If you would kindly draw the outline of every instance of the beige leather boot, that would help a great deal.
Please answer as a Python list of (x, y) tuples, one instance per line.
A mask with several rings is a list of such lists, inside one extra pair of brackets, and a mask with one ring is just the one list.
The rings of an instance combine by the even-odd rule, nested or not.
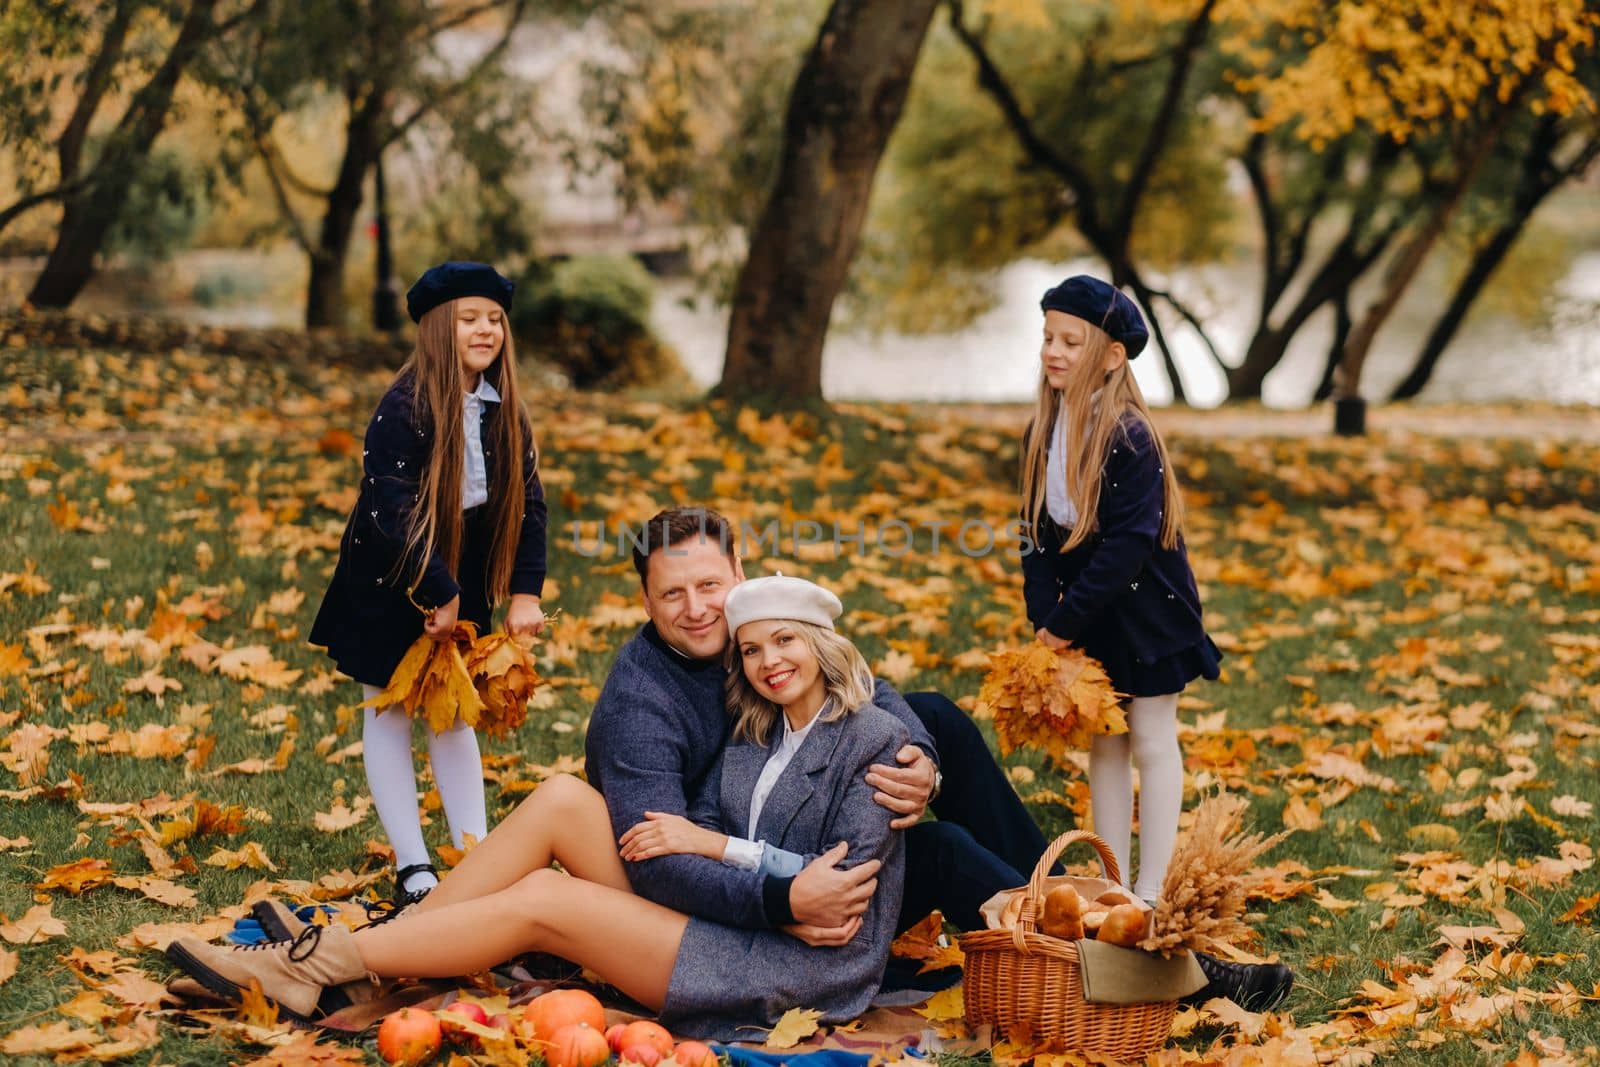
[[(297, 916), (293, 908), (275, 898), (266, 898), (252, 905), (252, 914), (260, 925), (269, 942), (291, 942), (302, 935), (306, 929), (314, 924), (303, 921)], [(321, 1014), (331, 1014), (353, 1005), (365, 1003), (374, 999), (380, 994), (381, 986), (365, 977), (327, 989), (319, 1004)], [(328, 925), (341, 925), (336, 917)]]
[(266, 997), (277, 1003), (283, 1012), (306, 1022), (314, 1016), (320, 996), (326, 988), (361, 981), (376, 982), (364, 966), (351, 931), (340, 924), (326, 927), (307, 926), (294, 941), (242, 946), (216, 946), (195, 938), (179, 938), (170, 944), (165, 953), (173, 963), (216, 994), (236, 1001), (254, 979)]

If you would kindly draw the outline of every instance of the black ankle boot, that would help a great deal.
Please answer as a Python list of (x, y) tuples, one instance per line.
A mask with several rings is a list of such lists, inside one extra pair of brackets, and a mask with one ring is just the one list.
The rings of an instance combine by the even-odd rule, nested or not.
[(1294, 981), (1293, 971), (1283, 963), (1242, 964), (1224, 960), (1196, 951), (1195, 957), (1209, 980), (1208, 985), (1197, 992), (1182, 999), (1183, 1004), (1198, 1006), (1215, 997), (1225, 998), (1252, 1012), (1266, 1011), (1276, 1007), (1288, 996)]

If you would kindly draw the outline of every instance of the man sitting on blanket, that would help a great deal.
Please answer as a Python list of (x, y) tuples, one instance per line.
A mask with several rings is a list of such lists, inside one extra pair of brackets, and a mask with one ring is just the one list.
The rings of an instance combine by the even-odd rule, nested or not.
[[(586, 775), (604, 796), (618, 837), (654, 813), (682, 816), (727, 738), (724, 685), (728, 633), (721, 609), (728, 591), (744, 578), (732, 528), (720, 514), (707, 508), (669, 508), (650, 519), (633, 553), (648, 621), (619, 651), (590, 720), (586, 743)], [(899, 929), (907, 928), (936, 908), (961, 929), (982, 929), (979, 906), (997, 891), (1023, 885), (1047, 844), (970, 718), (943, 695), (931, 692), (902, 695), (879, 679), (872, 702), (906, 722), (913, 742), (897, 754), (897, 766), (873, 765), (866, 780), (906, 834), (904, 894)], [(846, 868), (842, 845), (792, 874), (755, 853), (726, 855), (722, 862), (695, 855), (672, 854), (625, 865), (636, 893), (681, 912), (748, 928), (781, 928), (813, 945), (840, 944), (876, 888), (876, 862)], [(1255, 1011), (1280, 1003), (1292, 985), (1292, 973), (1282, 964), (1242, 965), (1200, 956), (1210, 982), (1195, 998), (1227, 997)], [(918, 821), (929, 806), (937, 820)]]

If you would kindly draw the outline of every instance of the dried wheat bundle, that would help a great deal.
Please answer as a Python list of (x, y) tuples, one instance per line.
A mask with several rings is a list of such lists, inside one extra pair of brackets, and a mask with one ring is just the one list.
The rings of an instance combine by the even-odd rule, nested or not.
[(1271, 835), (1243, 832), (1241, 819), (1248, 805), (1244, 797), (1220, 792), (1203, 800), (1196, 808), (1192, 826), (1175, 848), (1152, 919), (1151, 932), (1138, 947), (1168, 955), (1184, 950), (1203, 950), (1237, 942), (1250, 934), (1242, 919), (1251, 890), (1257, 857), (1286, 837), (1287, 831)]
[(1086, 749), (1095, 736), (1126, 733), (1127, 726), (1119, 698), (1100, 663), (1076, 648), (1055, 652), (1038, 642), (1030, 642), (1024, 649), (1000, 651), (989, 655), (991, 666), (979, 693), (979, 704), (992, 713), (1002, 755), (1022, 746), (1040, 749), (1058, 760), (1064, 760), (1069, 749)]

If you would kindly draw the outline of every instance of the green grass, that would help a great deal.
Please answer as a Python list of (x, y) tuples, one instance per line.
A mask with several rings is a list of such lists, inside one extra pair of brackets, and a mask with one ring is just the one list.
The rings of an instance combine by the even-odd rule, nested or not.
[[(1436, 966), (1440, 926), (1495, 924), (1491, 906), (1508, 907), (1527, 927), (1517, 946), (1534, 962), (1513, 977), (1467, 976), (1462, 991), (1596, 989), (1600, 968), (1589, 925), (1558, 918), (1600, 885), (1593, 866), (1550, 886), (1533, 882), (1527, 864), (1594, 838), (1595, 818), (1551, 814), (1553, 797), (1593, 798), (1600, 710), (1600, 448), (1411, 437), (1344, 442), (1189, 437), (1171, 442), (1190, 500), (1189, 541), (1213, 632), (1229, 653), (1222, 681), (1191, 688), (1183, 721), (1205, 727), (1184, 737), (1191, 784), (1247, 790), (1257, 827), (1275, 830), (1291, 796), (1323, 800), (1323, 826), (1294, 835), (1266, 859), (1297, 859), (1346, 910), (1330, 911), (1309, 894), (1258, 903), (1259, 952), (1280, 954), (1302, 978), (1287, 1008), (1297, 1026), (1313, 1029), (1365, 1004), (1363, 981), (1393, 986)], [(0, 805), (0, 838), (28, 837), (31, 846), (0, 852), (0, 912), (12, 919), (47, 898), (68, 934), (21, 948), (18, 972), (0, 986), (0, 1034), (62, 1017), (55, 1011), (85, 986), (58, 958), (75, 946), (99, 951), (142, 922), (196, 921), (237, 901), (258, 878), (315, 879), (343, 869), (378, 871), (376, 818), (334, 835), (313, 830), (313, 815), (365, 791), (359, 759), (331, 765), (320, 754), (355, 742), (357, 689), (303, 640), (332, 567), (359, 457), (359, 437), (385, 376), (188, 357), (52, 353), (11, 350), (0, 385), (6, 446), (0, 464), (0, 645), (20, 646), (31, 673), (0, 678), (1, 755), (25, 728), (191, 726), (185, 749), (209, 735), (215, 746), (197, 771), (182, 756), (142, 759), (55, 737), (39, 784), (69, 786)], [(516, 737), (489, 741), (491, 811), (507, 813), (542, 766), (581, 752), (582, 725), (611, 658), (632, 627), (588, 622), (609, 597), (636, 602), (636, 579), (614, 544), (596, 559), (575, 551), (569, 524), (638, 522), (669, 501), (709, 501), (756, 527), (800, 517), (875, 529), (892, 516), (919, 527), (913, 551), (899, 558), (818, 551), (751, 564), (819, 577), (845, 596), (850, 632), (875, 664), (897, 648), (913, 656), (902, 689), (937, 688), (971, 707), (982, 672), (951, 661), (1025, 636), (1016, 566), (1004, 553), (974, 559), (949, 545), (963, 520), (1005, 524), (1014, 505), (1015, 444), (1004, 419), (883, 405), (760, 422), (733, 409), (567, 394), (534, 398), (555, 525), (550, 537), (555, 637), (572, 655), (542, 664), (551, 684)], [(202, 906), (177, 910), (109, 885), (76, 896), (32, 888), (52, 866), (89, 856), (109, 860), (119, 876), (149, 873), (127, 823), (79, 807), (192, 795), (252, 812), (247, 829), (172, 845)], [(1597, 1042), (1593, 1004), (1563, 1014), (1534, 998), (1472, 1033), (1428, 1000), (1421, 1023), (1391, 1035), (1382, 1063), (1471, 1064), (1511, 1060), (1537, 1030), (1580, 1050)], [(168, 611), (197, 611), (198, 636), (220, 646), (266, 645), (300, 677), (276, 689), (205, 672), (138, 636)], [(1376, 882), (1413, 894), (1428, 846), (1407, 836), (1425, 822), (1453, 827), (1456, 857), (1483, 875), (1458, 892), (1391, 909), (1364, 894)], [(1077, 826), (1082, 808), (1081, 776), (1017, 753), (1019, 787), (1049, 834)], [(130, 1062), (223, 1064), (260, 1053), (163, 1022), (161, 1045)], [(1338, 793), (1308, 769), (1324, 751), (1350, 757), (1395, 785)], [(1494, 822), (1481, 802), (1524, 757), (1534, 766), (1515, 792), (1537, 811)], [(258, 842), (279, 872), (203, 866), (213, 851)], [(214, 775), (229, 763), (271, 756), (287, 736), (296, 746), (284, 772)], [(123, 688), (149, 665), (183, 685), (159, 702)], [(1206, 1050), (1221, 1032), (1203, 1025), (1181, 1043)], [(143, 970), (161, 980), (171, 973), (159, 955), (142, 954)], [(110, 631), (126, 648), (90, 647), (84, 634)], [(922, 522), (947, 522), (936, 554)], [(23, 789), (20, 775), (0, 769), (0, 788)], [(355, 435), (353, 455), (329, 431)]]

